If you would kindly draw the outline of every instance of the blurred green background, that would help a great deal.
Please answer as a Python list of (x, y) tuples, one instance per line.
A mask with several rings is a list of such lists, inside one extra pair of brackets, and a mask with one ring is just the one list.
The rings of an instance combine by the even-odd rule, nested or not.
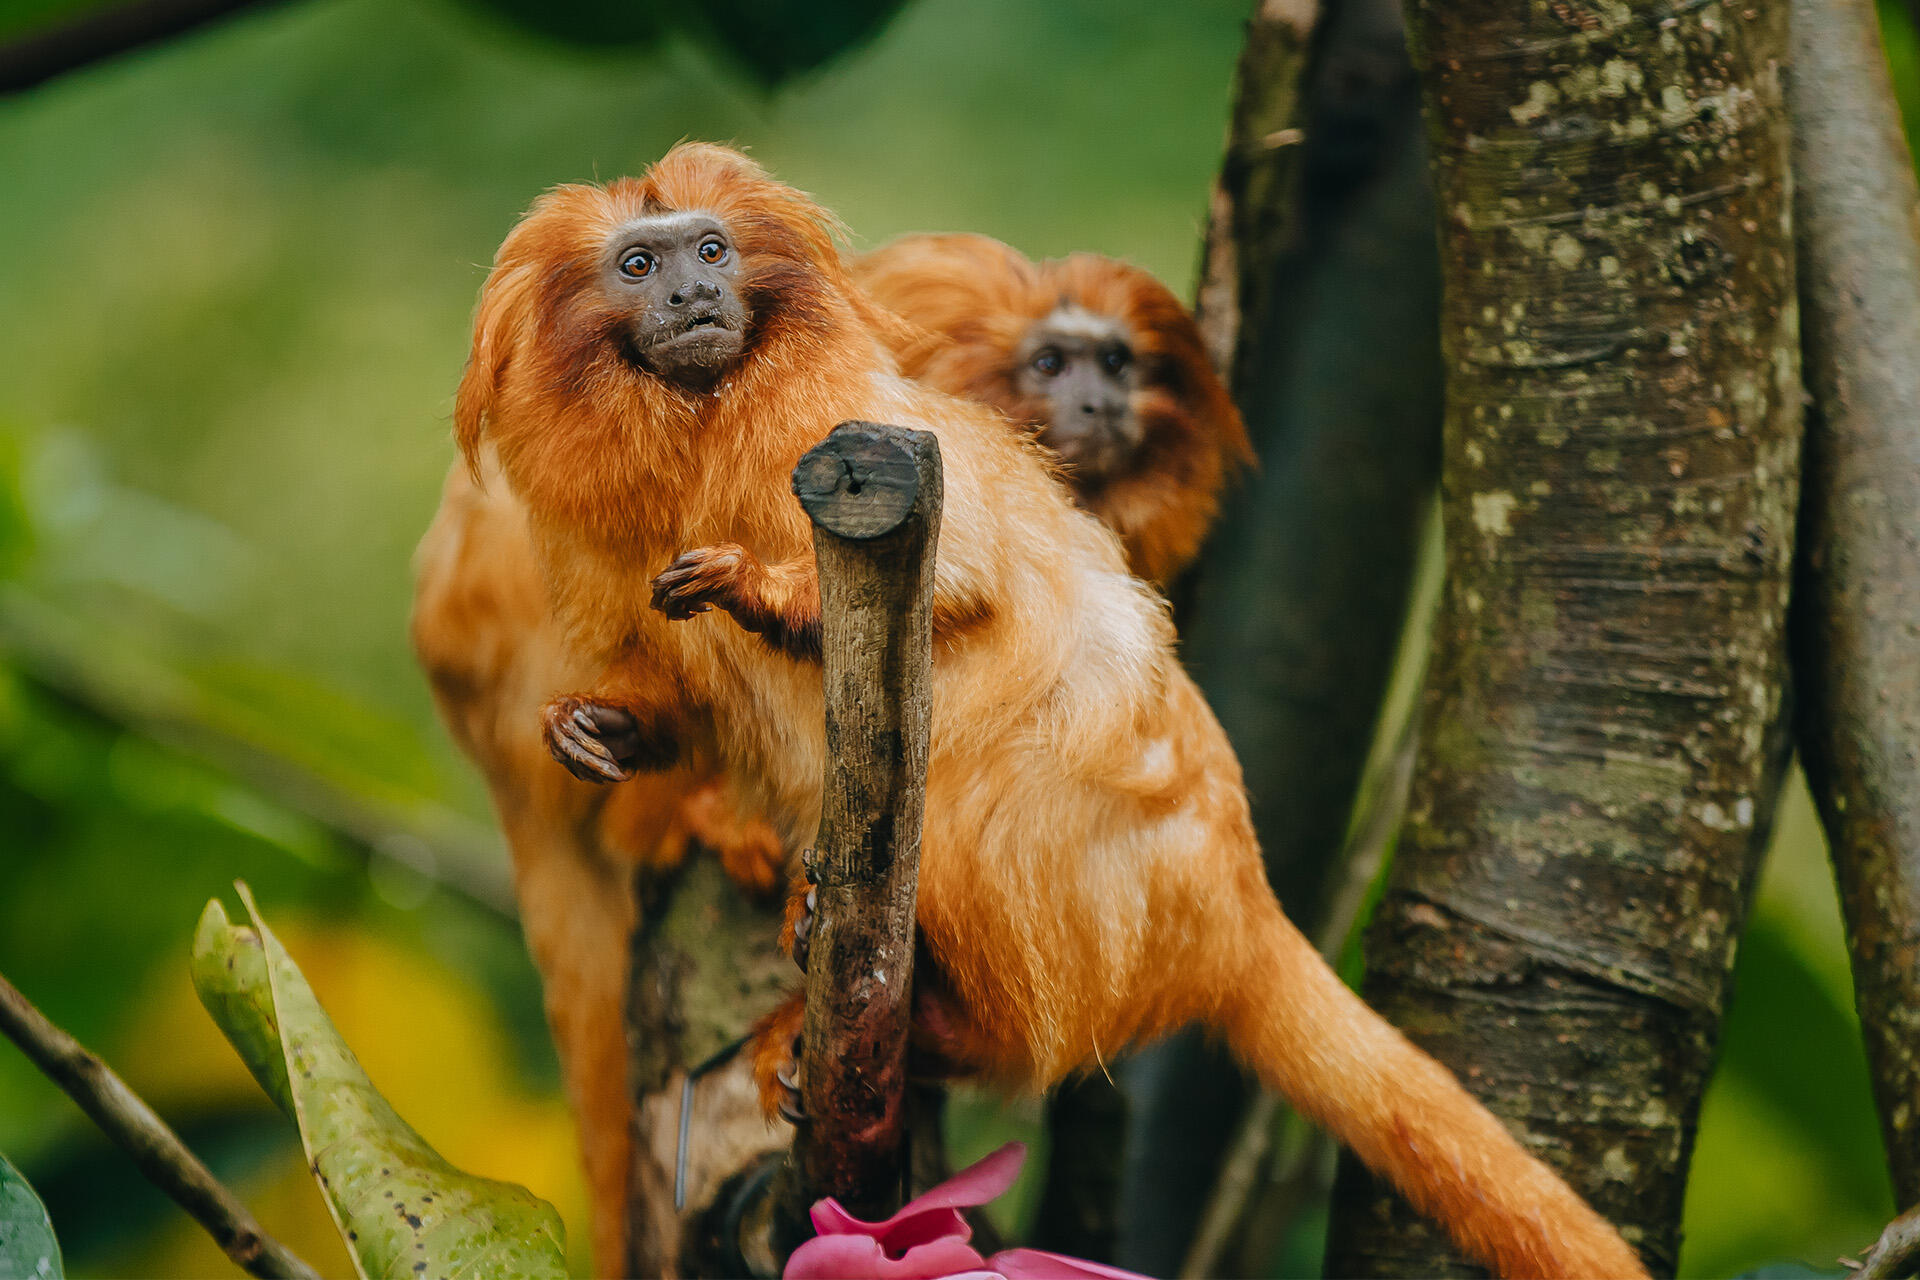
[[(296, 0), (0, 100), (0, 971), (125, 1073), (293, 1246), (333, 1274), (347, 1269), (292, 1139), (193, 1001), (184, 967), (192, 925), (204, 900), (246, 877), (381, 1089), (456, 1164), (525, 1183), (560, 1206), (584, 1267), (583, 1197), (532, 972), (508, 917), (504, 865), (477, 780), (441, 734), (405, 646), (409, 559), (451, 457), (447, 423), (483, 265), (519, 210), (550, 183), (636, 171), (682, 136), (732, 140), (842, 214), (863, 248), (910, 229), (979, 229), (1039, 256), (1086, 248), (1132, 258), (1188, 292), (1247, 1), (913, 0), (871, 41), (823, 69), (768, 88), (754, 50), (723, 52), (697, 32), (631, 29), (607, 3), (602, 50), (545, 40), (489, 11), (448, 0)], [(1830, 882), (1808, 807), (1794, 797), (1741, 960), (1738, 996), (1700, 1138), (1682, 1270), (1712, 1277), (1795, 1256), (1822, 1265), (1870, 1240), (1890, 1212)], [(75, 1274), (225, 1275), (231, 1268), (8, 1047), (0, 1046), (0, 1145), (44, 1194)], [(1920, 122), (1920, 46), (1903, 10), (1884, 10), (1912, 136)], [(62, 5), (0, 5), (0, 39)]]

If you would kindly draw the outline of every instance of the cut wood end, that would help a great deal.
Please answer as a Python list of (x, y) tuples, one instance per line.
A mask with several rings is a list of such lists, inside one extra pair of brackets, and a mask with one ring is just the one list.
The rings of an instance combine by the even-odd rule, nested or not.
[(939, 452), (936, 439), (930, 432), (853, 420), (839, 424), (825, 440), (801, 458), (792, 475), (792, 490), (815, 523), (829, 532), (849, 539), (868, 540), (891, 534), (908, 519), (921, 495), (924, 469), (933, 468), (926, 476), (937, 475)]

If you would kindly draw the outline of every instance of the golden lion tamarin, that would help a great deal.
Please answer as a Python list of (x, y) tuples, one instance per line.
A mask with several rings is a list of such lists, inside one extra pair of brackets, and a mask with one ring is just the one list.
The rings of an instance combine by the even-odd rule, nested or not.
[[(717, 852), (734, 881), (753, 894), (771, 889), (783, 854), (764, 821), (739, 815), (717, 779), (687, 770), (643, 775), (611, 793), (556, 775), (527, 717), (555, 692), (580, 682), (552, 611), (520, 506), (488, 451), (482, 456), (480, 485), (463, 462), (448, 476), (440, 510), (416, 557), (415, 648), (458, 744), (483, 770), (512, 853), (521, 908), (578, 1126), (593, 1208), (594, 1254), (603, 1273), (617, 1267), (623, 1250), (630, 1149), (622, 1004), (632, 912), (624, 877), (639, 859), (670, 866), (693, 840)], [(999, 408), (1062, 457), (1062, 474), (1081, 502), (1122, 534), (1134, 572), (1163, 582), (1188, 563), (1215, 511), (1219, 485), (1248, 456), (1245, 434), (1228, 395), (1205, 362), (1194, 321), (1169, 292), (1140, 269), (1092, 254), (1037, 265), (985, 236), (908, 236), (854, 263), (881, 301), (917, 327), (888, 327), (889, 344), (906, 371), (931, 384)]]
[(1213, 370), (1192, 315), (1153, 275), (1118, 260), (1086, 252), (1037, 264), (1003, 243), (973, 233), (907, 235), (853, 262), (855, 278), (875, 300), (937, 338), (896, 348), (903, 374), (940, 390), (984, 403), (1037, 430), (1039, 440), (1059, 457), (1064, 475), (1080, 503), (1120, 535), (1133, 571), (1163, 585), (1192, 560), (1217, 511), (1222, 484), (1252, 457), (1244, 426), (1229, 394)]
[(679, 145), (640, 178), (552, 190), (506, 238), (485, 286), (455, 411), (456, 440), (476, 466), (487, 441), (528, 513), (535, 543), (586, 678), (541, 713), (549, 748), (581, 778), (615, 780), (709, 751), (794, 845), (816, 828), (825, 764), (817, 586), (808, 521), (787, 491), (794, 462), (840, 420), (889, 422), (933, 431), (942, 449), (946, 491), (933, 597), (933, 712), (918, 911), (927, 962), (916, 977), (942, 1015), (914, 1035), (950, 1063), (1010, 1086), (1043, 1087), (1115, 1050), (1197, 1020), (1218, 1030), (1263, 1080), (1337, 1135), (1475, 1257), (1508, 1276), (1644, 1274), (1621, 1238), (1457, 1083), (1347, 989), (1284, 915), (1265, 880), (1236, 760), (1203, 698), (1176, 661), (1164, 601), (1127, 571), (1118, 540), (1050, 478), (1048, 462), (990, 411), (899, 377), (884, 333), (891, 321), (852, 283), (821, 208), (727, 148)]

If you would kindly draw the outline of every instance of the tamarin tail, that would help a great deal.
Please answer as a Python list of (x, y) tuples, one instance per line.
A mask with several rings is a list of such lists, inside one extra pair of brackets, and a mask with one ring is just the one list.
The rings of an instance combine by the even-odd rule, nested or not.
[(1548, 1167), (1525, 1151), (1507, 1129), (1445, 1069), (1352, 993), (1275, 904), (1265, 919), (1256, 918), (1257, 960), (1227, 1018), (1229, 1038), (1238, 1055), (1275, 1091), (1353, 1150), (1372, 1171), (1388, 1180), (1416, 1209), (1445, 1226), (1457, 1247), (1507, 1280), (1555, 1277), (1578, 1280), (1646, 1276), (1642, 1263), (1620, 1235)]

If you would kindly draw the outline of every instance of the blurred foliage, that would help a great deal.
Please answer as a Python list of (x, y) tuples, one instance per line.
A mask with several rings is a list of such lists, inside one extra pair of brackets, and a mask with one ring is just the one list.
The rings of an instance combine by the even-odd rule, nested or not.
[[(451, 457), (446, 423), (484, 263), (520, 209), (552, 182), (635, 171), (681, 136), (735, 140), (837, 209), (867, 247), (905, 230), (979, 229), (1041, 256), (1088, 248), (1132, 258), (1188, 290), (1247, 1), (917, 0), (844, 60), (768, 94), (750, 60), (675, 29), (626, 50), (532, 37), (463, 0), (304, 0), (242, 17), (0, 103), (0, 629), (0, 971), (125, 1073), (288, 1244), (331, 1275), (349, 1270), (297, 1146), (187, 989), (187, 943), (198, 908), (239, 876), (288, 910), (287, 945), (382, 1093), (458, 1166), (527, 1185), (569, 1221), (573, 1269), (584, 1267), (583, 1198), (532, 973), (513, 927), (481, 906), (505, 881), (479, 783), (446, 743), (406, 651), (407, 561)], [(1739, 968), (1739, 990), (1698, 1145), (1683, 1273), (1719, 1276), (1794, 1257), (1819, 1265), (1870, 1240), (1891, 1211), (1853, 1021), (1845, 958), (1817, 832), (1798, 798), (1788, 809)], [(0, 1139), (47, 1201), (74, 1274), (227, 1275), (222, 1256), (16, 1056), (0, 1048)], [(957, 1104), (957, 1160), (1031, 1128), (1032, 1108)], [(1920, 46), (1899, 0), (1882, 11), (1910, 128), (1920, 120)], [(742, 39), (766, 29), (742, 0), (723, 18)], [(50, 12), (61, 0), (0, 7), (0, 32), (29, 7)]]
[(13, 40), (36, 32), (54, 24), (102, 7), (102, 0), (0, 0), (0, 40)]
[[(622, 56), (650, 50), (672, 34), (695, 40), (757, 85), (770, 89), (796, 75), (811, 72), (873, 40), (903, 5), (905, 0), (703, 0), (699, 3), (670, 3), (665, 0), (463, 0), (475, 10), (493, 17), (516, 36), (529, 35), (586, 54)], [(0, 42), (33, 38), (71, 23), (84, 22), (117, 11), (151, 8), (151, 0), (0, 0)]]
[(698, 3), (622, 0), (468, 0), (527, 31), (592, 52), (631, 52), (652, 47), (672, 32), (691, 37), (768, 89), (798, 74), (813, 71), (875, 38), (890, 18), (902, 8), (904, 0), (707, 0)]

